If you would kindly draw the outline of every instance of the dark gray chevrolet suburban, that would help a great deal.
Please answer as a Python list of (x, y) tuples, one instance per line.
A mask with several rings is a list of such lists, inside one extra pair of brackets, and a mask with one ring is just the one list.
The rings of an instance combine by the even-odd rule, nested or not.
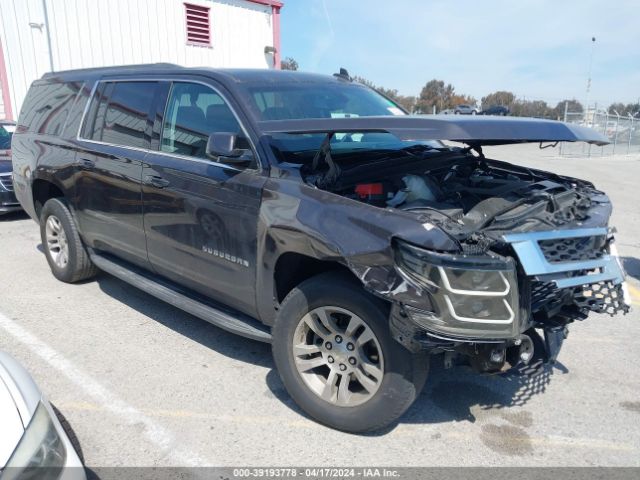
[(445, 364), (466, 363), (484, 373), (502, 372), (535, 359), (554, 362), (571, 323), (593, 312), (615, 314), (629, 310), (624, 295), (624, 273), (616, 258), (608, 197), (589, 182), (485, 158), (482, 146), (526, 142), (583, 141), (601, 145), (608, 140), (590, 129), (551, 121), (518, 118), (411, 116), (387, 98), (341, 74), (325, 76), (283, 71), (194, 69), (162, 64), (49, 73), (32, 85), (23, 105), (12, 146), (14, 187), (19, 202), (40, 227), (46, 257), (54, 275), (64, 282), (78, 282), (104, 271), (220, 327), (252, 339), (271, 343), (276, 367), (291, 397), (311, 416), (330, 427), (353, 432), (375, 430), (394, 422), (413, 402), (426, 380), (430, 354), (444, 354)]

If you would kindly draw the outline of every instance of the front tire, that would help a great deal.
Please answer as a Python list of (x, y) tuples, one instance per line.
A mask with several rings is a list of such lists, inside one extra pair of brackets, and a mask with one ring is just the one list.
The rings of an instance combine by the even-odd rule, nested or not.
[(72, 216), (64, 200), (58, 198), (54, 198), (47, 201), (43, 207), (40, 218), (40, 224), (41, 238), (47, 260), (53, 274), (58, 280), (68, 283), (73, 283), (90, 278), (96, 275), (97, 269), (92, 263), (79, 235)]
[(294, 289), (282, 303), (274, 326), (272, 347), (275, 364), (285, 387), (296, 403), (307, 413), (319, 422), (336, 429), (356, 433), (378, 430), (394, 422), (408, 409), (420, 392), (426, 379), (428, 368), (428, 355), (414, 356), (391, 337), (388, 324), (388, 308), (385, 303), (364, 291), (361, 286), (343, 275), (328, 273), (311, 278)]

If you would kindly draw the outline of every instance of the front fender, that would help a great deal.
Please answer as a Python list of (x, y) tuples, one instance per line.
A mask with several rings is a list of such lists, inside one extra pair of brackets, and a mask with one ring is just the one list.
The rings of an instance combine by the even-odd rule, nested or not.
[(282, 179), (270, 179), (265, 186), (258, 228), (257, 297), (258, 310), (263, 321), (270, 323), (275, 314), (274, 303), (274, 279), (275, 267), (279, 257), (285, 253), (298, 253), (319, 260), (336, 262), (346, 266), (362, 283), (364, 288), (385, 299), (423, 307), (428, 300), (427, 292), (403, 276), (395, 266), (392, 242), (394, 238), (399, 238), (428, 249), (443, 251), (458, 251), (458, 244), (437, 226), (422, 223), (413, 215), (390, 208), (385, 209), (372, 206), (315, 188), (294, 180)]

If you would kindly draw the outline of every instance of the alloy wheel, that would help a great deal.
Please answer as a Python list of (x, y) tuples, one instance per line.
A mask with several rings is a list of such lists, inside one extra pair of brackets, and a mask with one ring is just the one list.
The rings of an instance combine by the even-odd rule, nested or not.
[(67, 237), (60, 221), (55, 215), (51, 215), (46, 219), (45, 230), (47, 246), (46, 247), (54, 263), (60, 268), (65, 268), (69, 260), (69, 250)]
[(336, 406), (349, 407), (360, 405), (373, 397), (380, 387), (384, 376), (384, 359), (380, 344), (374, 332), (359, 316), (343, 308), (332, 306), (323, 306), (310, 311), (300, 321), (294, 333), (292, 348), (296, 368), (304, 382), (314, 393), (326, 401)]

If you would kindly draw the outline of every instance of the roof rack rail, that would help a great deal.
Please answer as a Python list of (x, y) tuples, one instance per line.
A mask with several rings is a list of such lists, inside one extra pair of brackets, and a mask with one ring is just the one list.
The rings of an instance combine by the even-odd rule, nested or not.
[(173, 67), (184, 68), (182, 65), (166, 62), (157, 62), (159, 63), (137, 64), (132, 64), (98, 67), (91, 67), (79, 69), (69, 69), (45, 73), (41, 78), (45, 79), (61, 75), (78, 72), (79, 73), (101, 72), (120, 71), (125, 71), (133, 69), (144, 69), (153, 70), (153, 69)]

